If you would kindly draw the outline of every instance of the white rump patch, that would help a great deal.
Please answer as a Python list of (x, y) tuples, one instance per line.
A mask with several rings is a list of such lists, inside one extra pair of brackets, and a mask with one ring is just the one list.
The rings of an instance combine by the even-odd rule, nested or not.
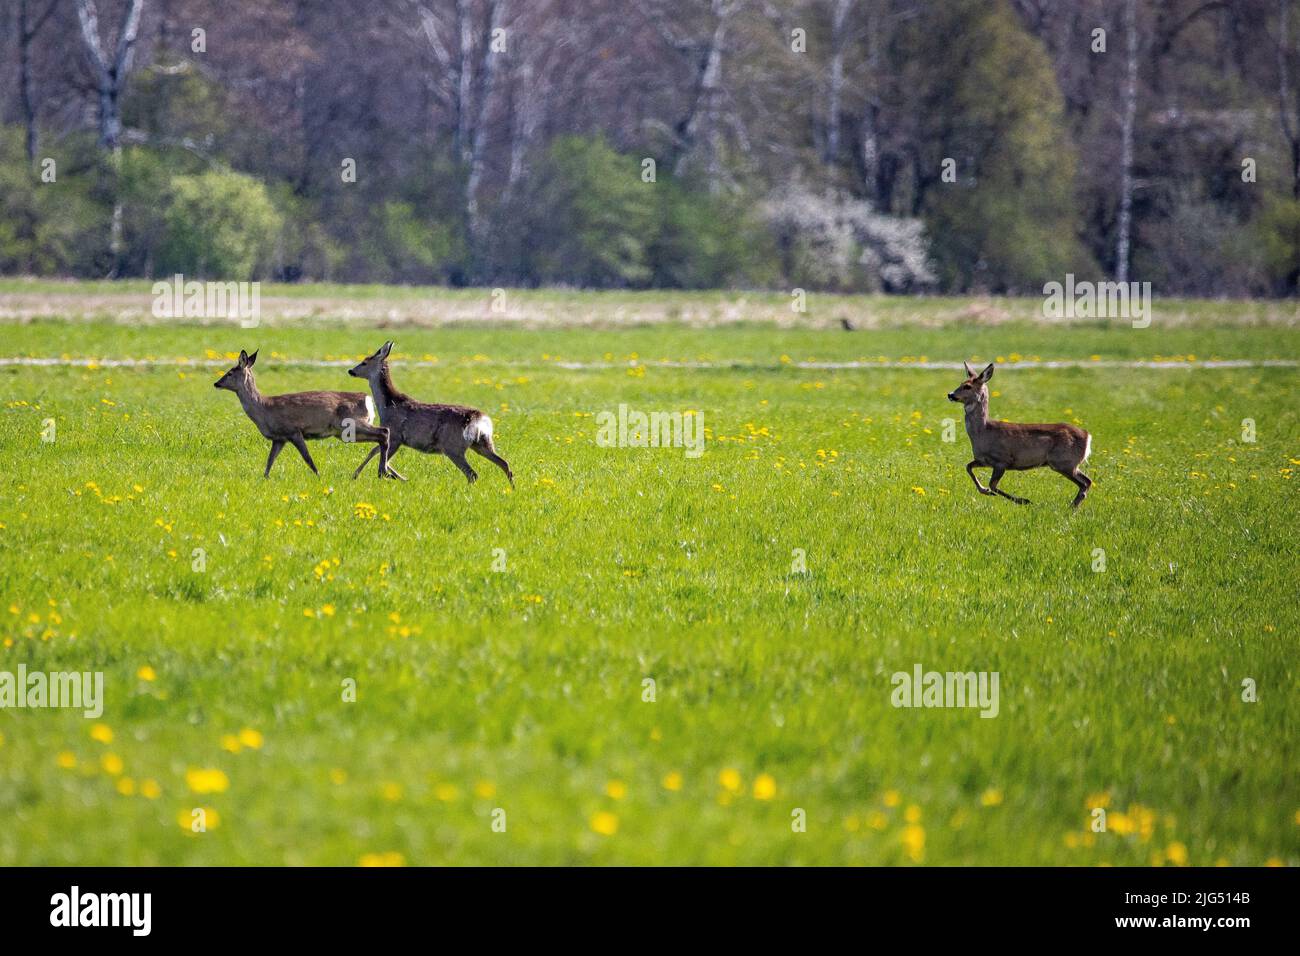
[(1091, 450), (1091, 436), (1089, 432), (1086, 439), (1084, 454), (1080, 461), (1080, 465), (1087, 461)]
[(493, 425), (491, 419), (487, 415), (479, 414), (472, 418), (463, 431), (463, 436), (467, 443), (472, 445), (483, 439), (490, 441), (493, 435)]
[(377, 419), (377, 410), (371, 395), (367, 394), (364, 398), (365, 406), (367, 410), (367, 423), (372, 425), (376, 423)]

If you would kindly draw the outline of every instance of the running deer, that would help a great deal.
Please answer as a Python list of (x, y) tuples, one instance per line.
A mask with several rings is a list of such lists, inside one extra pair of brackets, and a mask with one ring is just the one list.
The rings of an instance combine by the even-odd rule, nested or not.
[[(461, 470), (471, 485), (479, 477), (466, 459), (466, 451), (471, 450), (495, 464), (504, 472), (513, 488), (513, 474), (507, 461), (497, 455), (493, 442), (493, 423), (483, 411), (464, 406), (418, 402), (396, 389), (393, 384), (387, 360), (394, 343), (390, 341), (349, 371), (349, 375), (368, 380), (381, 421), (389, 430), (388, 462), (403, 445), (425, 453), (445, 455)], [(389, 477), (407, 480), (389, 465), (384, 464)], [(354, 479), (376, 453), (373, 449), (354, 474)]]
[[(1019, 504), (1029, 504), (1028, 500), (1004, 492), (997, 486), (1006, 470), (1025, 470), (1046, 466), (1070, 479), (1079, 489), (1071, 505), (1078, 508), (1087, 494), (1093, 482), (1078, 469), (1089, 457), (1091, 442), (1089, 433), (1071, 424), (1025, 424), (990, 420), (988, 413), (988, 393), (986, 385), (993, 375), (994, 365), (990, 364), (978, 375), (963, 361), (967, 379), (948, 395), (949, 400), (965, 405), (965, 423), (975, 457), (966, 467), (979, 492), (986, 495), (999, 495)], [(983, 486), (974, 472), (975, 467), (990, 467), (992, 472), (988, 488)]]
[(379, 476), (383, 478), (388, 456), (389, 429), (374, 425), (375, 411), (369, 395), (353, 392), (319, 391), (293, 393), (264, 397), (257, 388), (252, 370), (257, 358), (256, 350), (251, 356), (241, 349), (238, 362), (213, 384), (215, 388), (231, 390), (237, 394), (245, 412), (265, 438), (272, 442), (263, 477), (268, 477), (273, 464), (286, 442), (295, 447), (313, 473), (319, 474), (306, 445), (306, 440), (335, 436), (342, 438), (349, 435), (357, 441), (375, 442), (381, 457)]

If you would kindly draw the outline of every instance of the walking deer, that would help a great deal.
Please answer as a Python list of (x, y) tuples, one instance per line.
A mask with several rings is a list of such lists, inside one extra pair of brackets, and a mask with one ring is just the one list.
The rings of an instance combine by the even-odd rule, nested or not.
[(252, 370), (257, 358), (256, 350), (251, 356), (241, 349), (238, 362), (213, 384), (215, 388), (231, 390), (237, 394), (245, 412), (265, 438), (272, 442), (263, 477), (268, 477), (273, 464), (286, 442), (295, 447), (313, 473), (319, 474), (306, 445), (306, 440), (351, 434), (357, 441), (375, 442), (381, 457), (379, 476), (383, 478), (388, 456), (389, 429), (374, 425), (375, 412), (370, 398), (363, 393), (328, 391), (301, 392), (264, 397), (257, 388)]
[[(1078, 508), (1086, 496), (1093, 482), (1079, 470), (1090, 454), (1091, 438), (1088, 432), (1071, 424), (1025, 424), (990, 420), (988, 413), (988, 392), (986, 386), (995, 371), (991, 363), (978, 375), (963, 361), (967, 379), (948, 395), (949, 400), (965, 405), (965, 423), (975, 457), (966, 467), (979, 492), (986, 495), (999, 495), (1019, 504), (1028, 504), (1029, 500), (1009, 494), (997, 487), (1006, 470), (1025, 470), (1046, 466), (1070, 479), (1079, 489), (1071, 505)], [(983, 486), (974, 472), (975, 467), (988, 467), (993, 469), (988, 488)]]
[[(471, 450), (495, 464), (504, 472), (513, 488), (513, 474), (507, 461), (497, 455), (493, 442), (493, 423), (481, 410), (458, 405), (432, 404), (416, 401), (394, 387), (387, 361), (394, 343), (390, 341), (349, 371), (349, 375), (368, 380), (381, 421), (389, 430), (388, 462), (404, 445), (425, 453), (445, 455), (461, 470), (471, 485), (479, 477), (466, 459), (466, 451)], [(392, 478), (407, 480), (387, 463), (382, 466)], [(376, 453), (373, 449), (354, 474), (354, 479)]]

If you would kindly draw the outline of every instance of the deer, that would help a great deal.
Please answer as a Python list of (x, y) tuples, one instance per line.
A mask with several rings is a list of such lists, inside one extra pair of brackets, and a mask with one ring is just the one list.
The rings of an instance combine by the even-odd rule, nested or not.
[[(465, 457), (470, 449), (499, 467), (514, 487), (513, 473), (508, 462), (497, 454), (493, 440), (493, 423), (487, 414), (475, 408), (450, 404), (432, 404), (417, 401), (395, 388), (387, 361), (394, 343), (390, 341), (350, 370), (348, 375), (368, 380), (381, 422), (389, 429), (390, 437), (386, 463), (380, 467), (393, 479), (407, 480), (388, 463), (403, 446), (425, 453), (446, 455), (473, 485), (479, 477)], [(378, 450), (373, 450), (352, 475), (354, 480)]]
[[(965, 468), (981, 494), (1001, 496), (1017, 504), (1029, 504), (1030, 500), (1007, 493), (998, 487), (1006, 470), (1026, 470), (1047, 466), (1070, 480), (1079, 488), (1071, 507), (1076, 508), (1084, 501), (1093, 481), (1079, 470), (1091, 452), (1091, 435), (1073, 424), (1027, 424), (990, 420), (988, 413), (989, 395), (986, 387), (995, 370), (992, 363), (977, 375), (968, 363), (962, 362), (968, 378), (948, 395), (948, 400), (964, 404), (966, 428), (975, 457)], [(973, 470), (978, 467), (991, 467), (992, 473), (988, 487), (983, 486)]]
[(374, 442), (381, 457), (379, 476), (384, 477), (390, 439), (390, 429), (374, 425), (375, 410), (369, 396), (359, 392), (313, 391), (264, 396), (258, 390), (252, 370), (258, 354), (241, 350), (237, 364), (214, 383), (214, 388), (235, 391), (245, 412), (265, 438), (272, 442), (263, 477), (269, 478), (272, 466), (286, 443), (292, 444), (315, 475), (320, 475), (305, 441), (333, 436), (343, 438), (348, 435), (358, 441)]

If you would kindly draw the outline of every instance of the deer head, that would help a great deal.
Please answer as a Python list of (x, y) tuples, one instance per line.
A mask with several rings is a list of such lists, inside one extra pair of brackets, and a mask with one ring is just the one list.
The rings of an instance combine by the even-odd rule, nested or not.
[(351, 376), (366, 379), (370, 379), (381, 370), (390, 353), (394, 342), (388, 341), (378, 350), (353, 368), (347, 373)]
[(967, 363), (963, 362), (967, 378), (947, 396), (950, 401), (959, 402), (965, 405), (970, 405), (980, 401), (985, 394), (985, 385), (991, 379), (995, 366), (991, 363), (977, 375)]
[(258, 354), (256, 350), (251, 356), (245, 351), (241, 350), (237, 364), (226, 372), (213, 386), (219, 389), (226, 389), (237, 392), (252, 384), (253, 378), (251, 370), (256, 360)]

